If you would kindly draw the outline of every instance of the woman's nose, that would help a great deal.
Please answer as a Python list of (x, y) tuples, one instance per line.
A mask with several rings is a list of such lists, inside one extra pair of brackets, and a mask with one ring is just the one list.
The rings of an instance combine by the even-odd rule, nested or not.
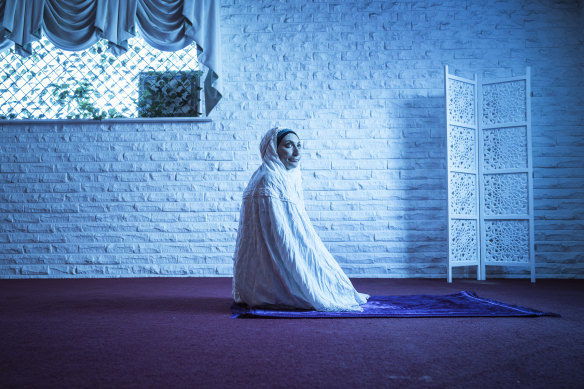
[(295, 156), (299, 155), (299, 149), (296, 147), (294, 147), (293, 150), (293, 155)]

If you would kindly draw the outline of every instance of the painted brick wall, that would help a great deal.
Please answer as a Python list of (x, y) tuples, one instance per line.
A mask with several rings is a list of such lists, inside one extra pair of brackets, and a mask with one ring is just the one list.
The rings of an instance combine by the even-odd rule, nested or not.
[[(0, 277), (230, 276), (241, 194), (249, 177), (259, 164), (258, 141), (263, 133), (275, 124), (297, 129), (305, 144), (303, 175), (308, 211), (322, 239), (350, 276), (358, 277), (445, 277), (447, 257), (445, 136), (443, 70), (445, 64), (464, 77), (481, 70), (488, 78), (523, 74), (525, 66), (532, 66), (532, 103), (537, 277), (584, 278), (584, 31), (584, 11), (581, 1), (502, 2), (462, 1), (275, 1), (222, 0), (222, 32), (226, 91), (222, 101), (211, 116), (213, 123), (70, 123), (2, 124), (0, 132)], [(526, 277), (526, 270), (490, 268), (487, 276)], [(473, 275), (473, 271), (458, 269), (456, 276)]]

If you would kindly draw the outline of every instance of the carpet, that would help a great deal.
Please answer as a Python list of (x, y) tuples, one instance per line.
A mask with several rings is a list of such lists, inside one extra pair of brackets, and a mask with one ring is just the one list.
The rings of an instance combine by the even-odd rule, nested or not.
[(392, 317), (396, 318), (417, 317), (522, 317), (553, 316), (560, 317), (559, 313), (543, 312), (524, 307), (512, 305), (502, 302), (481, 297), (472, 291), (462, 291), (454, 294), (442, 295), (416, 295), (394, 296), (371, 296), (367, 303), (362, 305), (363, 311), (359, 312), (352, 311), (346, 312), (339, 311), (331, 312), (324, 312), (312, 310), (286, 310), (251, 308), (241, 304), (233, 303), (231, 307), (232, 318), (375, 318)]

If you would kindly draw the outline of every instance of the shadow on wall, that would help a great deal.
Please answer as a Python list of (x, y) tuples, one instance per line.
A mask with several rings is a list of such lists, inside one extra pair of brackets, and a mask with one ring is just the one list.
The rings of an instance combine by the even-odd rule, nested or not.
[(389, 253), (386, 264), (388, 275), (396, 277), (446, 277), (447, 253), (447, 181), (445, 113), (444, 96), (420, 97), (397, 100), (389, 111), (389, 123), (402, 132), (399, 138), (388, 142), (401, 151), (388, 161), (388, 168), (399, 171), (399, 178), (388, 183), (389, 199), (388, 209), (401, 213), (401, 217), (389, 221), (390, 236), (394, 236), (394, 242), (388, 242)]
[[(400, 170), (400, 180), (397, 184), (402, 188), (403, 216), (404, 229), (403, 233), (404, 251), (400, 269), (406, 277), (421, 277), (446, 278), (448, 261), (448, 224), (447, 151), (445, 97), (441, 96), (423, 97), (400, 100), (399, 109), (400, 118), (408, 119), (403, 122), (409, 124), (402, 129), (401, 145), (403, 166)], [(476, 267), (458, 267), (453, 270), (453, 276), (460, 278), (476, 278)]]

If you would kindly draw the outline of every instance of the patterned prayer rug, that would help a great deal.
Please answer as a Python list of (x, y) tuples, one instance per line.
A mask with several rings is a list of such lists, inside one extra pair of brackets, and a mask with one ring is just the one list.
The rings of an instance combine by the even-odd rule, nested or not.
[(416, 295), (394, 296), (371, 296), (367, 303), (362, 305), (363, 311), (359, 312), (352, 311), (348, 312), (337, 311), (333, 312), (323, 312), (311, 310), (287, 310), (263, 308), (250, 308), (244, 305), (233, 303), (231, 307), (232, 318), (373, 318), (392, 317), (396, 318), (417, 317), (514, 317), (561, 316), (554, 313), (537, 311), (532, 309), (513, 305), (481, 297), (472, 291), (462, 291), (454, 294), (444, 295)]

